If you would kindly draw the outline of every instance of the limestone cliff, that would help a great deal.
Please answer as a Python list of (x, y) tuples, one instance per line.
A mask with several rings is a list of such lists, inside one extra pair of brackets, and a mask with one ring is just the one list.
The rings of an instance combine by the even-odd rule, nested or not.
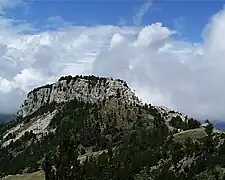
[(141, 103), (124, 81), (120, 80), (115, 80), (111, 78), (100, 78), (92, 76), (78, 76), (74, 77), (70, 76), (60, 78), (56, 83), (48, 85), (43, 86), (35, 89), (29, 93), (28, 92), (27, 98), (22, 104), (19, 111), (19, 114), (24, 117), (35, 112), (42, 106), (46, 104), (54, 102), (57, 103), (67, 102), (76, 98), (77, 99), (86, 102), (91, 102), (91, 103), (109, 99), (109, 98), (116, 97), (122, 99), (127, 102), (141, 104)]

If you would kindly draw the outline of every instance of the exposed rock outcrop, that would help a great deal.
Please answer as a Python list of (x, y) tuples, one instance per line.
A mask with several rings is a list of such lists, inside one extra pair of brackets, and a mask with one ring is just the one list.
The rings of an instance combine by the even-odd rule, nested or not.
[(33, 113), (39, 109), (42, 105), (54, 102), (56, 103), (60, 103), (68, 101), (75, 99), (75, 98), (84, 102), (91, 102), (91, 103), (109, 99), (109, 98), (114, 97), (120, 98), (130, 103), (141, 104), (139, 100), (123, 80), (115, 80), (111, 78), (100, 78), (93, 76), (78, 76), (74, 77), (68, 76), (60, 78), (58, 82), (48, 85), (43, 86), (35, 89), (29, 93), (28, 92), (27, 98), (22, 104), (19, 111), (19, 115), (24, 117)]

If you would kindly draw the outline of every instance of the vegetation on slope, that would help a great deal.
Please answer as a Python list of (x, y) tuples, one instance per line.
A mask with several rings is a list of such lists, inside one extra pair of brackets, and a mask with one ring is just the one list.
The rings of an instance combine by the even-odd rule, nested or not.
[[(38, 137), (31, 131), (26, 133), (19, 139), (14, 142), (12, 141), (8, 146), (0, 148), (0, 154), (2, 158), (0, 160), (0, 175), (5, 176), (11, 174), (19, 174), (25, 172), (33, 172), (39, 170), (42, 161), (45, 154), (49, 152), (52, 156), (56, 153), (56, 148), (59, 144), (61, 139), (66, 133), (70, 133), (72, 138), (74, 137), (79, 146), (79, 154), (85, 154), (88, 150), (97, 151), (117, 146), (124, 132), (129, 129), (134, 129), (139, 124), (145, 124), (146, 127), (151, 127), (152, 119), (148, 119), (148, 111), (137, 106), (132, 106), (124, 103), (118, 99), (112, 99), (106, 102), (102, 102), (98, 104), (91, 104), (78, 101), (76, 99), (62, 105), (60, 110), (53, 118), (48, 128), (55, 131), (49, 131), (48, 135)], [(28, 123), (28, 119), (26, 116), (24, 123)], [(39, 110), (42, 111), (43, 107)]]
[(11, 175), (4, 178), (4, 180), (44, 180), (45, 178), (44, 173), (42, 171), (38, 171), (38, 172), (31, 173), (20, 175)]
[[(97, 180), (101, 179), (114, 180), (120, 179), (121, 180), (143, 180), (147, 179), (156, 180), (179, 180), (186, 179), (190, 180), (211, 179), (224, 179), (224, 174), (222, 171), (225, 166), (225, 157), (224, 153), (225, 147), (225, 135), (212, 132), (213, 126), (209, 123), (205, 130), (199, 129), (200, 122), (186, 117), (184, 121), (180, 116), (173, 116), (168, 123), (168, 114), (165, 116), (155, 107), (146, 104), (142, 106), (134, 103), (130, 103), (121, 98), (119, 89), (116, 97), (111, 97), (95, 103), (84, 102), (76, 99), (58, 104), (54, 102), (44, 105), (36, 111), (24, 118), (20, 117), (10, 123), (0, 126), (0, 136), (5, 135), (7, 131), (23, 122), (25, 125), (30, 123), (34, 119), (50, 112), (56, 111), (47, 129), (47, 134), (36, 135), (33, 131), (28, 131), (20, 138), (13, 141), (7, 146), (0, 147), (0, 176), (2, 177), (15, 174), (30, 173), (43, 169), (46, 180), (65, 180), (80, 179)], [(91, 84), (95, 84), (97, 78), (93, 76), (85, 76), (86, 80)], [(58, 81), (71, 81), (71, 76), (63, 77)], [(12, 139), (17, 134), (11, 133), (3, 140)], [(200, 132), (202, 138), (194, 138)], [(185, 130), (186, 132), (177, 133), (179, 130)], [(85, 156), (88, 154), (93, 154), (93, 156)], [(103, 77), (101, 81), (106, 81)], [(85, 157), (82, 161), (80, 157)], [(126, 83), (122, 81), (126, 87)]]
[(146, 129), (140, 126), (131, 131), (125, 133), (116, 149), (108, 149), (108, 153), (104, 153), (97, 157), (92, 157), (88, 159), (82, 164), (76, 161), (78, 154), (75, 150), (77, 143), (76, 139), (71, 138), (71, 134), (65, 134), (58, 149), (57, 153), (50, 162), (50, 156), (47, 155), (43, 164), (43, 169), (48, 180), (55, 179), (86, 179), (90, 180), (105, 179), (125, 179), (123, 180), (132, 179), (137, 180), (141, 179), (166, 180), (180, 180), (185, 179), (189, 180), (212, 179), (216, 180), (225, 178), (223, 171), (225, 159), (224, 153), (225, 147), (224, 138), (225, 138), (224, 134), (213, 134), (213, 127), (210, 123), (206, 128), (207, 135), (201, 139), (193, 141), (189, 138), (182, 142), (174, 141), (163, 121), (158, 120), (153, 129)]

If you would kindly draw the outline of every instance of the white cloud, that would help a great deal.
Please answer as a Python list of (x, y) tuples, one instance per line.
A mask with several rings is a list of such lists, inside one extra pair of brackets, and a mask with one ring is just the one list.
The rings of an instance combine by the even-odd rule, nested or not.
[(151, 45), (151, 46), (153, 45), (162, 46), (160, 45), (165, 44), (165, 40), (167, 40), (171, 35), (175, 33), (176, 32), (172, 31), (166, 27), (162, 27), (162, 23), (158, 22), (157, 23), (150, 25), (152, 26), (147, 26), (142, 29), (139, 34), (137, 39), (136, 44), (140, 46), (146, 46), (144, 47)]
[(32, 88), (38, 84), (47, 83), (45, 79), (44, 78), (43, 74), (37, 70), (32, 68), (27, 68), (29, 69), (24, 69), (13, 78), (13, 82), (16, 84), (14, 85), (18, 87), (25, 92), (29, 91)]
[(10, 81), (1, 77), (0, 78), (0, 88), (3, 93), (7, 93), (11, 91), (11, 89), (15, 88), (14, 87), (14, 84)]
[(121, 26), (127, 25), (126, 24), (126, 19), (124, 18), (120, 18), (119, 21), (118, 25), (119, 24)]
[(24, 35), (18, 32), (18, 27), (11, 25), (10, 20), (4, 19), (6, 24), (0, 25), (0, 102), (1, 112), (7, 112), (16, 110), (28, 91), (37, 86), (52, 82), (62, 75), (73, 74), (93, 74), (101, 76), (110, 76), (126, 80), (131, 87), (135, 89), (137, 94), (145, 101), (158, 105), (165, 105), (179, 110), (197, 118), (224, 119), (225, 115), (223, 108), (225, 105), (225, 85), (223, 82), (225, 78), (225, 42), (223, 37), (225, 30), (225, 11), (224, 9), (213, 16), (203, 33), (204, 41), (202, 44), (194, 44), (190, 42), (178, 40), (174, 39), (173, 34), (176, 32), (164, 26), (160, 23), (156, 23), (145, 27), (132, 27), (102, 26), (82, 27), (70, 25), (66, 28), (53, 31), (48, 31), (33, 35)]
[(110, 48), (117, 47), (120, 43), (124, 42), (124, 40), (125, 38), (118, 33), (116, 33), (116, 35), (115, 33), (111, 39), (110, 46)]
[(143, 16), (146, 14), (149, 8), (152, 4), (152, 0), (147, 0), (140, 8), (136, 15), (133, 17), (133, 23), (136, 25), (140, 25), (140, 24), (142, 21)]
[(65, 20), (59, 16), (52, 16), (54, 17), (49, 17), (46, 22), (45, 24), (44, 22), (44, 28), (49, 29), (60, 29), (58, 30), (65, 28), (65, 27), (68, 28), (70, 26), (72, 26), (72, 23)]
[(0, 0), (0, 14), (4, 14), (5, 13), (4, 10), (6, 8), (12, 8), (16, 6), (17, 6), (17, 5), (22, 3), (22, 0)]

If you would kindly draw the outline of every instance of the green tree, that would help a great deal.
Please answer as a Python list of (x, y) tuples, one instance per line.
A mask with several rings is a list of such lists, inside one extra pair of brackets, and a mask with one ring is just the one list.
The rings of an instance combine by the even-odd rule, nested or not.
[(206, 132), (208, 136), (212, 135), (213, 131), (213, 124), (211, 123), (207, 120), (207, 121), (205, 122), (209, 124), (205, 127), (205, 132)]
[(45, 174), (45, 180), (53, 180), (54, 178), (54, 174), (51, 162), (50, 161), (50, 155), (48, 154), (46, 155), (45, 156), (44, 160), (42, 164), (42, 168)]
[(63, 180), (74, 179), (78, 180), (81, 179), (80, 174), (80, 163), (78, 159), (77, 161), (78, 156), (77, 147), (76, 141), (69, 135), (67, 135), (67, 137), (61, 141), (60, 146), (58, 147), (55, 159), (56, 178), (58, 180)]

